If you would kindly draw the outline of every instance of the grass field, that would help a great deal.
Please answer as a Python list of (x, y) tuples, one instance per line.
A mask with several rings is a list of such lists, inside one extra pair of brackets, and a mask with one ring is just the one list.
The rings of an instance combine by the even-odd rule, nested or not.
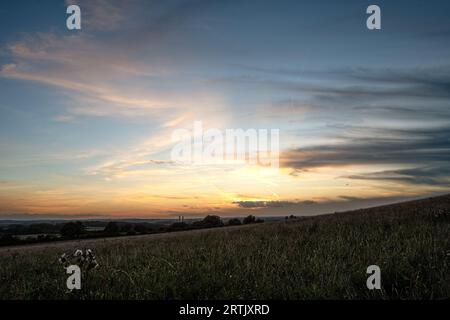
[[(0, 299), (400, 299), (450, 299), (450, 195), (418, 201), (344, 213), (279, 222), (157, 235), (152, 235), (80, 242), (65, 242), (16, 248), (3, 248), (0, 252)], [(70, 253), (76, 249), (92, 248), (101, 267), (82, 274), (82, 290), (68, 292), (65, 285), (67, 274), (57, 259), (62, 252)], [(382, 290), (368, 290), (366, 286), (366, 267), (375, 264), (381, 268)]]

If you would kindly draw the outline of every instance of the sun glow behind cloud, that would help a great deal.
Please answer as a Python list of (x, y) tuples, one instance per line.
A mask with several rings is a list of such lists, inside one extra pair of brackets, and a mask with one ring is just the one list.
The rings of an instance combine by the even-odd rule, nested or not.
[[(75, 34), (54, 26), (21, 33), (12, 30), (9, 40), (3, 40), (0, 79), (2, 129), (0, 167), (0, 214), (34, 213), (38, 214), (138, 216), (202, 215), (214, 212), (223, 215), (309, 213), (318, 213), (447, 191), (450, 184), (448, 136), (450, 61), (442, 58), (438, 67), (432, 58), (438, 51), (444, 56), (450, 51), (445, 42), (425, 39), (416, 33), (401, 34), (419, 48), (420, 60), (407, 47), (392, 51), (389, 59), (378, 55), (397, 43), (388, 32), (378, 34), (379, 48), (373, 46), (373, 40), (354, 26), (353, 16), (345, 25), (338, 23), (333, 30), (308, 14), (316, 9), (313, 4), (301, 8), (302, 20), (295, 13), (298, 4), (263, 3), (257, 15), (253, 8), (230, 1), (226, 4), (198, 1), (174, 1), (172, 5), (134, 1), (125, 6), (119, 1), (80, 1), (87, 18), (82, 31)], [(190, 128), (197, 119), (210, 129), (246, 128), (280, 129), (280, 169), (234, 163), (187, 165), (172, 163), (169, 153), (174, 144), (170, 137), (175, 129)], [(350, 11), (333, 7), (337, 19)], [(362, 46), (357, 50), (351, 50), (342, 44)], [(342, 43), (331, 50), (329, 46), (339, 39)], [(335, 37), (333, 31), (344, 31), (345, 36)], [(283, 15), (273, 14), (275, 6)]]

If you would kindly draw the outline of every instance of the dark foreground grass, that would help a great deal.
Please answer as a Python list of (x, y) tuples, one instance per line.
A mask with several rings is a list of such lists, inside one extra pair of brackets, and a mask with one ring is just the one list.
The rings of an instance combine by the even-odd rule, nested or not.
[[(96, 253), (100, 268), (82, 275), (82, 290), (69, 293), (65, 287), (66, 273), (58, 261), (59, 254), (78, 248), (83, 249), (83, 245), (70, 243), (53, 247), (20, 249), (0, 252), (0, 299), (393, 299), (433, 299), (450, 298), (450, 195), (426, 200), (301, 220), (219, 229), (203, 232), (189, 232), (157, 237), (149, 236), (123, 239), (107, 242), (101, 240), (91, 241), (88, 246)], [(369, 291), (366, 287), (366, 267), (374, 264), (381, 267), (382, 290)]]

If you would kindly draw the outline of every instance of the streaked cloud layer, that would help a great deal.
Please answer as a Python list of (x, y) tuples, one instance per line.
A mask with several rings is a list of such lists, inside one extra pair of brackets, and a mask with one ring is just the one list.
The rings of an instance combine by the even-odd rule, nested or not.
[[(450, 4), (444, 0), (426, 4), (420, 1), (382, 1), (383, 29), (374, 33), (365, 28), (366, 1), (325, 1), (315, 4), (308, 1), (230, 1), (198, 0), (143, 1), (49, 1), (36, 7), (33, 3), (7, 1), (1, 4), (0, 19), (10, 26), (0, 32), (0, 214), (7, 217), (30, 214), (79, 216), (142, 216), (203, 215), (211, 212), (224, 215), (265, 214), (314, 214), (446, 192), (450, 183), (450, 48), (447, 14)], [(234, 166), (214, 165), (190, 166), (173, 163), (170, 158), (172, 130), (191, 127), (198, 119), (208, 128), (248, 128), (281, 129), (280, 170), (254, 166)], [(83, 14), (82, 31), (65, 30), (65, 5), (79, 3)]]

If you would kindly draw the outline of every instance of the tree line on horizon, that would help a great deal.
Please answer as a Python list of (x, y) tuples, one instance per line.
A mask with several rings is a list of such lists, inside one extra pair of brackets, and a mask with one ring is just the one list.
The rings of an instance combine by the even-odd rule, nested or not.
[[(246, 224), (260, 223), (265, 221), (252, 215), (250, 215), (242, 219), (236, 218), (232, 218), (225, 222), (219, 216), (213, 215), (208, 215), (204, 219), (192, 222), (178, 221), (168, 225), (159, 223), (138, 222), (134, 223), (118, 221), (110, 221), (105, 225), (103, 230), (89, 230), (83, 221), (72, 221), (65, 223), (39, 223), (27, 225), (23, 224), (15, 224), (0, 228), (0, 246), (45, 242), (86, 238), (97, 238), (115, 236), (125, 236), (182, 231), (207, 228), (213, 228)], [(35, 238), (18, 238), (17, 235), (37, 235)]]

